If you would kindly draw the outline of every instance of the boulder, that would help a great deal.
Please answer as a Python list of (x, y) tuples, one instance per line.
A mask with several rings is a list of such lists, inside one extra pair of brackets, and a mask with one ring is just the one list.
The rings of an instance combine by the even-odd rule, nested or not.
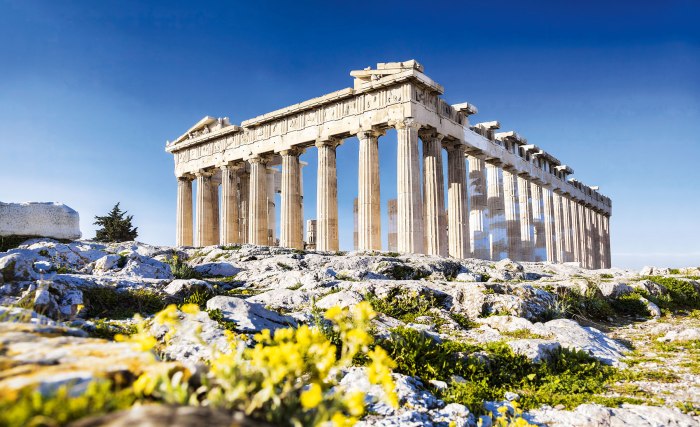
[(51, 202), (0, 203), (0, 236), (25, 236), (48, 237), (58, 239), (75, 240), (81, 237), (78, 212), (63, 204)]
[(275, 310), (283, 310), (288, 312), (293, 311), (297, 311), (301, 308), (309, 304), (311, 300), (310, 294), (302, 290), (280, 289), (274, 289), (251, 297), (247, 300), (252, 303), (258, 303)]
[(193, 268), (195, 271), (200, 274), (204, 277), (228, 277), (235, 276), (240, 270), (240, 269), (227, 262), (212, 262), (199, 265)]
[[(175, 360), (193, 368), (199, 363), (205, 363), (211, 360), (214, 355), (211, 350), (224, 353), (230, 350), (224, 331), (216, 321), (212, 320), (206, 312), (202, 311), (191, 315), (179, 313), (180, 321), (176, 328), (174, 333), (162, 350), (163, 355), (170, 360)], [(167, 325), (152, 326), (151, 333), (160, 340), (170, 331), (171, 326)]]
[(323, 309), (328, 309), (334, 306), (338, 306), (342, 308), (350, 307), (355, 305), (364, 300), (361, 294), (352, 290), (341, 290), (341, 291), (332, 293), (325, 296), (316, 302), (316, 307)]
[(519, 340), (508, 341), (506, 344), (510, 346), (514, 353), (526, 356), (527, 358), (536, 363), (542, 362), (550, 360), (554, 352), (560, 349), (561, 347), (560, 343), (552, 340), (536, 339), (517, 339)]
[(662, 342), (688, 341), (700, 340), (700, 329), (696, 328), (686, 328), (688, 329), (677, 330), (673, 330), (669, 331), (666, 335), (657, 339), (657, 341)]
[(604, 297), (611, 298), (617, 298), (631, 293), (635, 290), (628, 285), (623, 283), (613, 282), (602, 282), (598, 284), (598, 287)]
[(562, 347), (572, 349), (584, 351), (584, 352), (606, 364), (613, 365), (621, 365), (620, 359), (624, 356), (623, 353), (629, 349), (616, 341), (608, 337), (602, 332), (594, 328), (581, 326), (575, 321), (568, 319), (557, 319), (544, 323), (545, 329), (554, 336), (554, 339), (560, 343)]
[(214, 291), (212, 285), (205, 281), (196, 279), (175, 279), (162, 290), (169, 295), (177, 297), (184, 297), (195, 292), (202, 292), (213, 293)]
[(206, 306), (208, 310), (221, 310), (224, 319), (235, 323), (236, 330), (247, 333), (253, 333), (268, 329), (273, 332), (277, 329), (292, 326), (296, 326), (296, 322), (291, 316), (285, 316), (265, 308), (262, 304), (252, 303), (240, 298), (225, 296), (217, 296), (208, 300)]
[(668, 290), (665, 286), (658, 284), (650, 280), (643, 280), (638, 281), (634, 282), (631, 282), (630, 285), (633, 289), (643, 291), (648, 293), (653, 296), (660, 296), (668, 294)]

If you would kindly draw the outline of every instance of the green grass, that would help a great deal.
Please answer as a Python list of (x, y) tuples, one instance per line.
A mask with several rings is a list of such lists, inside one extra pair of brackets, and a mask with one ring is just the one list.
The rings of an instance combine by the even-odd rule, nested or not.
[[(616, 405), (623, 402), (643, 403), (642, 399), (623, 397), (612, 398), (603, 396), (610, 384), (617, 380), (618, 372), (615, 368), (605, 365), (583, 352), (562, 349), (552, 354), (551, 361), (546, 363), (533, 363), (524, 356), (514, 354), (506, 343), (492, 343), (484, 345), (476, 345), (446, 340), (438, 343), (417, 331), (407, 328), (398, 328), (392, 331), (392, 338), (378, 342), (397, 363), (396, 372), (419, 377), (425, 381), (434, 379), (448, 382), (448, 389), (437, 393), (447, 403), (455, 402), (463, 404), (476, 414), (484, 414), (483, 402), (487, 400), (501, 400), (506, 391), (512, 391), (521, 395), (521, 405), (526, 409), (539, 407), (544, 404), (555, 406), (561, 404), (570, 409), (584, 402), (598, 402), (610, 405)], [(450, 383), (453, 374), (466, 378), (466, 383)], [(489, 360), (484, 362), (484, 355)]]
[(148, 315), (153, 314), (165, 308), (170, 301), (164, 296), (154, 291), (143, 289), (118, 291), (114, 288), (102, 287), (96, 287), (82, 290), (85, 309), (85, 318), (92, 318), (126, 319), (132, 317), (136, 314)]
[(84, 393), (77, 396), (71, 395), (69, 387), (64, 386), (48, 396), (42, 395), (40, 391), (27, 389), (21, 391), (18, 395), (14, 396), (10, 393), (0, 392), (0, 426), (50, 426), (65, 425), (71, 421), (90, 416), (102, 414), (131, 407), (137, 398), (130, 387), (119, 391), (108, 381), (91, 382)]
[(444, 303), (443, 299), (437, 297), (431, 293), (427, 292), (408, 292), (399, 288), (393, 288), (386, 297), (380, 298), (373, 294), (369, 293), (363, 297), (369, 302), (374, 310), (385, 314), (407, 323), (414, 322), (416, 318), (423, 316), (429, 316), (434, 318), (438, 325), (442, 319), (437, 319), (431, 309), (441, 307)]

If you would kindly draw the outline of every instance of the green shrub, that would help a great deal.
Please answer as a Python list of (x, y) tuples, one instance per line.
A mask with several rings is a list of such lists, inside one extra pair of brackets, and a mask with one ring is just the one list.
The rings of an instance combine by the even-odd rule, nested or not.
[(470, 320), (468, 317), (460, 313), (451, 312), (449, 317), (461, 327), (465, 329), (471, 329), (479, 326), (479, 324)]
[(185, 262), (178, 256), (174, 255), (168, 262), (171, 267), (172, 275), (177, 279), (201, 279), (202, 275), (195, 270)]
[(610, 304), (614, 311), (620, 314), (642, 317), (649, 317), (649, 313), (645, 305), (641, 300), (641, 294), (634, 292), (611, 300)]
[(154, 291), (143, 289), (118, 291), (114, 288), (100, 287), (96, 287), (82, 290), (85, 309), (85, 318), (92, 318), (126, 319), (132, 317), (136, 314), (149, 315), (157, 312), (165, 307), (169, 301), (160, 294)]
[(700, 309), (700, 294), (693, 283), (687, 280), (676, 278), (657, 276), (649, 276), (645, 278), (665, 287), (666, 287), (669, 293), (668, 298), (660, 297), (656, 298), (650, 297), (651, 300), (662, 308), (673, 311), (678, 310), (685, 310)]
[(194, 304), (198, 306), (202, 309), (206, 306), (206, 302), (214, 296), (214, 293), (207, 290), (196, 290), (183, 298), (182, 304)]
[(386, 268), (379, 272), (385, 275), (392, 279), (397, 280), (418, 280), (430, 276), (430, 272), (424, 270), (419, 268), (415, 268), (404, 264), (391, 264)]

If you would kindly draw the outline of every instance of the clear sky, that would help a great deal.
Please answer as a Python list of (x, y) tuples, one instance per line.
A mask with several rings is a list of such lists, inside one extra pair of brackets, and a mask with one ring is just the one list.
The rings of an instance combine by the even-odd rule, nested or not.
[[(349, 71), (385, 62), (415, 59), (424, 64), (426, 73), (445, 87), (445, 99), (452, 103), (469, 101), (480, 109), (471, 122), (500, 120), (503, 130), (515, 130), (574, 168), (575, 176), (613, 199), (612, 236), (613, 265), (623, 267), (700, 265), (700, 4), (697, 0), (635, 1), (432, 1), (271, 2), (197, 1), (62, 1), (0, 0), (0, 201), (62, 201), (80, 212), (83, 236), (94, 237), (93, 216), (107, 212), (117, 200), (133, 215), (142, 241), (157, 244), (174, 244), (176, 186), (171, 155), (164, 152), (165, 140), (175, 138), (204, 116), (230, 116), (232, 123), (352, 85)], [(352, 248), (352, 199), (357, 195), (357, 140), (348, 140), (338, 150), (341, 235), (341, 248)], [(395, 134), (389, 133), (380, 143), (383, 201), (395, 195)], [(311, 150), (302, 158), (311, 164), (305, 170), (306, 218), (315, 217), (315, 153)]]

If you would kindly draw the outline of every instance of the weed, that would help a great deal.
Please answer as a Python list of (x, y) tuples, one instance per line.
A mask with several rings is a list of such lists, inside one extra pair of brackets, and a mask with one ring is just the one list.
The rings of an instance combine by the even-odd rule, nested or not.
[(229, 251), (237, 251), (241, 249), (243, 247), (240, 245), (222, 245), (224, 246), (220, 246), (221, 251), (222, 250)]
[(450, 312), (450, 318), (460, 326), (464, 329), (470, 329), (480, 326), (475, 322), (471, 321), (468, 317), (460, 313)]
[(304, 285), (300, 282), (298, 282), (288, 288), (290, 290), (295, 290), (299, 289)]
[(210, 319), (215, 321), (224, 329), (230, 331), (235, 331), (236, 325), (234, 321), (226, 320), (223, 315), (222, 311), (219, 309), (211, 309), (206, 311)]
[(685, 310), (700, 309), (700, 293), (691, 281), (676, 278), (657, 276), (649, 276), (645, 278), (663, 286), (668, 290), (669, 294), (666, 298), (662, 297), (658, 298), (648, 298), (661, 307), (661, 308), (673, 311), (680, 310)]
[(201, 279), (201, 274), (185, 262), (178, 256), (174, 255), (168, 262), (170, 264), (173, 275), (176, 279)]
[(115, 335), (119, 334), (126, 335), (131, 335), (137, 332), (135, 327), (133, 325), (120, 322), (116, 322), (108, 319), (94, 319), (94, 328), (87, 331), (91, 337), (113, 340)]
[(281, 262), (277, 262), (277, 265), (283, 270), (288, 271), (293, 269), (292, 267), (287, 264)]

